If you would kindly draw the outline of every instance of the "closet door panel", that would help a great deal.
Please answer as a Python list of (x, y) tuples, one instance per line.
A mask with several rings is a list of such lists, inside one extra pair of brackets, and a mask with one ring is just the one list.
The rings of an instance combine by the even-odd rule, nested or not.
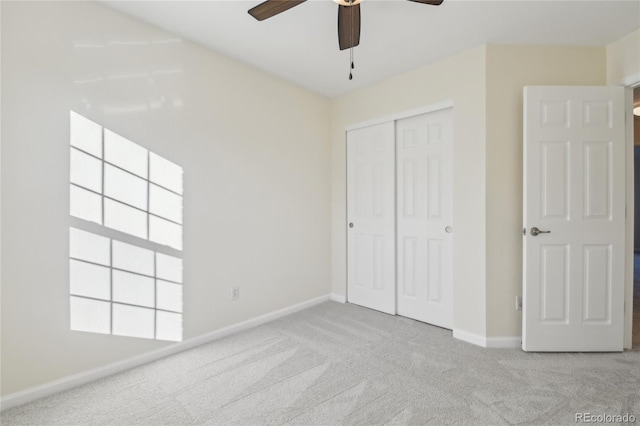
[(347, 132), (347, 254), (348, 284), (347, 297), (349, 302), (391, 314), (396, 313), (395, 246), (395, 163), (394, 122), (390, 122)]
[(452, 329), (452, 189), (452, 109), (446, 109), (396, 121), (397, 167), (397, 281), (398, 289), (397, 310), (398, 314), (443, 327)]

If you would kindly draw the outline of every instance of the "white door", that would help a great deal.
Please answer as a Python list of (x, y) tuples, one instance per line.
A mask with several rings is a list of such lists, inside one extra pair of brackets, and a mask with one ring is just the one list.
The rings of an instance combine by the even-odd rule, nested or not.
[(347, 232), (348, 250), (347, 254), (348, 284), (347, 296), (349, 302), (395, 315), (396, 306), (395, 259), (395, 159), (394, 122), (377, 125), (347, 132)]
[(620, 87), (526, 87), (524, 94), (524, 238), (524, 284), (523, 349), (528, 351), (623, 351), (625, 178), (624, 92)]
[(451, 329), (453, 316), (452, 291), (452, 142), (452, 109), (450, 108), (396, 121), (397, 149), (397, 228), (398, 314), (442, 327)]

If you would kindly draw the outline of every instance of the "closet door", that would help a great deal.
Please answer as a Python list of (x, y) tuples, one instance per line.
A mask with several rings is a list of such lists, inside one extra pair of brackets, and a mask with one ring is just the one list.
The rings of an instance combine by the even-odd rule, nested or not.
[(396, 309), (395, 255), (395, 163), (394, 122), (380, 124), (347, 132), (347, 231), (348, 251), (347, 255), (348, 279), (348, 289), (347, 296), (349, 302), (395, 315)]
[(446, 109), (396, 121), (397, 153), (397, 234), (398, 274), (397, 313), (401, 315), (446, 328), (452, 329), (452, 190), (452, 109)]

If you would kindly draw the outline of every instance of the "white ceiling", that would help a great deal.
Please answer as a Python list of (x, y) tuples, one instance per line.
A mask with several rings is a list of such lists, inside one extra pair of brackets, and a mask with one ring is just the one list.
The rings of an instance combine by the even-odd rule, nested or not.
[(548, 0), (527, 1), (521, 0), (483, 1), (445, 0), (441, 6), (435, 7), (402, 0), (364, 0), (361, 6), (362, 22), (361, 44), (354, 49), (356, 67), (353, 81), (348, 80), (349, 51), (339, 51), (337, 37), (337, 5), (329, 0), (311, 0), (263, 22), (255, 21), (246, 11), (261, 1), (107, 1), (107, 5), (218, 52), (326, 96), (333, 97), (377, 81), (483, 44), (537, 44), (605, 46), (640, 27), (640, 0), (572, 0), (568, 1)]

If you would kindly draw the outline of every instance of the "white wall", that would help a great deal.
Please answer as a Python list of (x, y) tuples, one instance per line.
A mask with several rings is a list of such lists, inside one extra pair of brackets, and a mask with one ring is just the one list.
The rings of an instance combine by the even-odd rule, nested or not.
[[(2, 396), (166, 346), (166, 342), (69, 331), (68, 287), (69, 169), (69, 110), (73, 110), (181, 165), (185, 170), (184, 229), (185, 298), (184, 335), (186, 339), (329, 293), (330, 155), (329, 137), (330, 101), (204, 49), (92, 2), (2, 2), (2, 161), (1, 165), (2, 223)], [(240, 285), (240, 300), (230, 302), (230, 285)]]
[(608, 84), (613, 85), (636, 83), (640, 80), (640, 28), (607, 46), (606, 52), (607, 66), (607, 80)]
[(485, 162), (485, 47), (480, 47), (469, 51), (417, 69), (334, 99), (332, 105), (331, 137), (332, 145), (331, 174), (332, 178), (331, 269), (332, 292), (341, 295), (346, 295), (346, 149), (345, 128), (349, 125), (449, 100), (453, 101), (454, 127), (453, 157), (454, 189), (454, 282), (454, 328), (474, 335), (485, 336), (486, 311), (485, 306)]

